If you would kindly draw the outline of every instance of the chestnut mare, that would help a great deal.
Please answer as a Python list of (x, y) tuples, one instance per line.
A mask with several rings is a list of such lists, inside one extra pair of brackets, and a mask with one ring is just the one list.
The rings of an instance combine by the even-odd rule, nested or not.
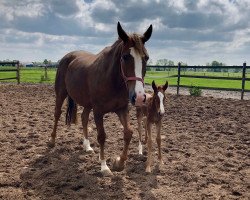
[(143, 81), (146, 70), (146, 63), (149, 58), (144, 44), (151, 37), (152, 31), (152, 24), (143, 35), (135, 34), (128, 35), (122, 28), (118, 21), (117, 28), (119, 39), (113, 45), (105, 48), (99, 53), (95, 55), (91, 53), (83, 51), (76, 51), (69, 53), (63, 57), (59, 64), (56, 76), (55, 85), (56, 101), (54, 127), (49, 144), (52, 148), (55, 144), (57, 126), (61, 113), (61, 107), (66, 97), (68, 97), (68, 105), (66, 117), (66, 124), (74, 123), (76, 121), (77, 109), (77, 104), (84, 107), (81, 117), (84, 137), (83, 144), (86, 151), (93, 151), (88, 140), (88, 128), (87, 128), (90, 111), (93, 109), (94, 119), (97, 129), (97, 139), (100, 146), (100, 152), (101, 172), (105, 175), (111, 175), (112, 173), (106, 163), (104, 152), (104, 147), (106, 136), (103, 124), (103, 120), (104, 114), (111, 112), (115, 112), (118, 116), (121, 123), (124, 129), (124, 146), (120, 157), (116, 158), (113, 164), (113, 169), (119, 171), (123, 170), (127, 156), (129, 144), (132, 136), (132, 131), (129, 124), (128, 106), (129, 100), (136, 106), (140, 106), (145, 102), (144, 81)]
[(148, 97), (146, 101), (146, 105), (141, 107), (137, 107), (136, 109), (136, 113), (138, 125), (139, 139), (139, 154), (142, 154), (142, 135), (141, 131), (142, 127), (141, 122), (142, 124), (143, 117), (146, 117), (144, 121), (145, 131), (145, 143), (147, 143), (148, 149), (147, 161), (146, 168), (146, 172), (151, 172), (152, 154), (152, 141), (151, 132), (152, 124), (156, 124), (156, 130), (157, 134), (156, 139), (158, 147), (158, 158), (161, 165), (163, 163), (162, 159), (161, 150), (161, 134), (160, 134), (162, 123), (162, 119), (163, 115), (165, 112), (164, 106), (165, 102), (165, 90), (166, 90), (168, 86), (168, 82), (166, 81), (165, 85), (159, 86), (157, 87), (154, 81), (152, 83), (153, 92), (154, 90), (153, 96), (149, 97), (148, 93), (147, 95)]

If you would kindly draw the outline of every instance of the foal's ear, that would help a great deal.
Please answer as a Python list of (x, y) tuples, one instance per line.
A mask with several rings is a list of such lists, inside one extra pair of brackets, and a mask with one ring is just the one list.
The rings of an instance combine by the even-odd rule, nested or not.
[(168, 87), (168, 81), (166, 81), (165, 86), (164, 84), (163, 88), (164, 93), (165, 91)]
[(153, 29), (152, 25), (152, 23), (143, 35), (142, 40), (144, 43), (148, 41), (150, 38), (152, 34)]
[(157, 93), (157, 87), (154, 80), (152, 82), (152, 87), (154, 91), (154, 93)]
[(118, 22), (117, 27), (117, 31), (119, 36), (123, 41), (125, 44), (127, 42), (129, 38), (127, 34), (123, 29), (120, 24), (120, 22)]

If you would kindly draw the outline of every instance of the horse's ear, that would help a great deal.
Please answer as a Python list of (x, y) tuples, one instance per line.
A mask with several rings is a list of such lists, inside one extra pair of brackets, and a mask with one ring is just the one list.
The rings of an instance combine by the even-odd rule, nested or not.
[(164, 93), (165, 91), (168, 87), (168, 81), (166, 81), (165, 85), (163, 87)]
[(152, 87), (154, 91), (154, 93), (157, 93), (157, 87), (154, 80), (152, 82)]
[(144, 43), (148, 41), (150, 38), (152, 34), (153, 29), (152, 25), (152, 23), (143, 35), (142, 40)]
[(119, 36), (123, 41), (125, 44), (127, 42), (129, 38), (125, 31), (123, 30), (120, 24), (120, 22), (118, 22), (117, 27), (117, 31)]

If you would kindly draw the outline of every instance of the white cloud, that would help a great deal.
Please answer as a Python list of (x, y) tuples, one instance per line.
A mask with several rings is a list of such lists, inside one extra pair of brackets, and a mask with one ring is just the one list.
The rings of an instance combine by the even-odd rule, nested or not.
[(13, 59), (42, 59), (46, 56), (53, 61), (61, 58), (63, 54), (72, 50), (83, 49), (96, 53), (106, 46), (111, 44), (117, 39), (116, 25), (119, 20), (127, 32), (137, 32), (141, 34), (153, 23), (153, 32), (151, 40), (147, 43), (148, 51), (152, 54), (149, 56), (155, 60), (162, 58), (172, 59), (176, 61), (182, 61), (192, 64), (204, 64), (216, 58), (222, 58), (221, 62), (229, 62), (226, 64), (236, 64), (242, 59), (247, 59), (247, 52), (249, 52), (250, 36), (250, 0), (171, 0), (167, 1), (163, 0), (142, 0), (140, 1), (130, 0), (125, 1), (113, 0), (23, 0), (0, 0), (0, 39), (1, 43), (0, 50), (1, 51), (0, 60), (13, 57)]

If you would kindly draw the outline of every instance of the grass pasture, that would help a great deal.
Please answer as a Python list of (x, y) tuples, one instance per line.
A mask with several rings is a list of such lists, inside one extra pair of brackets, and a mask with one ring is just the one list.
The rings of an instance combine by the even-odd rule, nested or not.
[[(20, 82), (23, 83), (54, 83), (55, 79), (56, 72), (56, 68), (48, 68), (47, 71), (48, 76), (48, 80), (43, 80), (42, 77), (43, 76), (45, 75), (45, 71), (44, 68), (40, 67), (36, 67), (32, 68), (21, 68), (20, 71)], [(3, 78), (14, 77), (16, 76), (16, 72), (0, 72), (0, 79)], [(12, 80), (3, 80), (0, 82), (16, 82), (16, 80), (14, 79)], [(14, 67), (0, 67), (0, 71), (2, 69), (14, 69)]]
[[(194, 78), (181, 77), (180, 82), (181, 85), (197, 86), (204, 87), (226, 88), (232, 88), (241, 89), (242, 84), (242, 80), (228, 80), (214, 79)], [(177, 85), (177, 77), (171, 77), (169, 76), (176, 75), (177, 75), (177, 71), (147, 71), (146, 78), (145, 76), (145, 81), (146, 83), (150, 83), (154, 80), (159, 84), (164, 84), (166, 80), (168, 80), (170, 85)], [(201, 72), (189, 71), (187, 72), (181, 72), (181, 75), (190, 75), (203, 76), (224, 77), (228, 77), (241, 78), (242, 74), (241, 73), (237, 73), (213, 72)], [(250, 89), (250, 81), (246, 81), (245, 84), (245, 89)], [(250, 78), (250, 74), (246, 74), (246, 78)]]
[[(232, 88), (241, 89), (241, 84), (242, 84), (241, 80), (225, 80), (213, 79), (191, 78), (181, 77), (180, 83), (181, 85), (198, 86), (205, 87), (228, 88)], [(20, 83), (54, 83), (55, 80), (56, 68), (48, 68), (47, 71), (49, 80), (43, 80), (42, 78), (45, 74), (45, 70), (41, 66), (36, 68), (21, 68), (20, 73)], [(170, 85), (177, 85), (177, 77), (169, 77), (173, 75), (177, 75), (177, 70), (172, 70), (170, 71), (148, 71), (145, 78), (145, 82), (149, 84), (154, 80), (155, 80), (157, 84), (164, 84), (167, 79)], [(189, 71), (183, 72), (182, 70), (181, 74), (189, 75), (212, 76), (234, 77), (241, 78), (242, 74), (241, 73), (209, 72), (201, 72)], [(14, 77), (16, 76), (16, 72), (0, 72), (0, 78)], [(250, 90), (250, 81), (246, 81), (245, 85), (245, 89)], [(17, 82), (14, 78), (13, 80), (5, 80), (0, 82)], [(13, 67), (0, 67), (0, 69), (16, 69)], [(246, 78), (250, 78), (250, 73), (246, 74)]]

